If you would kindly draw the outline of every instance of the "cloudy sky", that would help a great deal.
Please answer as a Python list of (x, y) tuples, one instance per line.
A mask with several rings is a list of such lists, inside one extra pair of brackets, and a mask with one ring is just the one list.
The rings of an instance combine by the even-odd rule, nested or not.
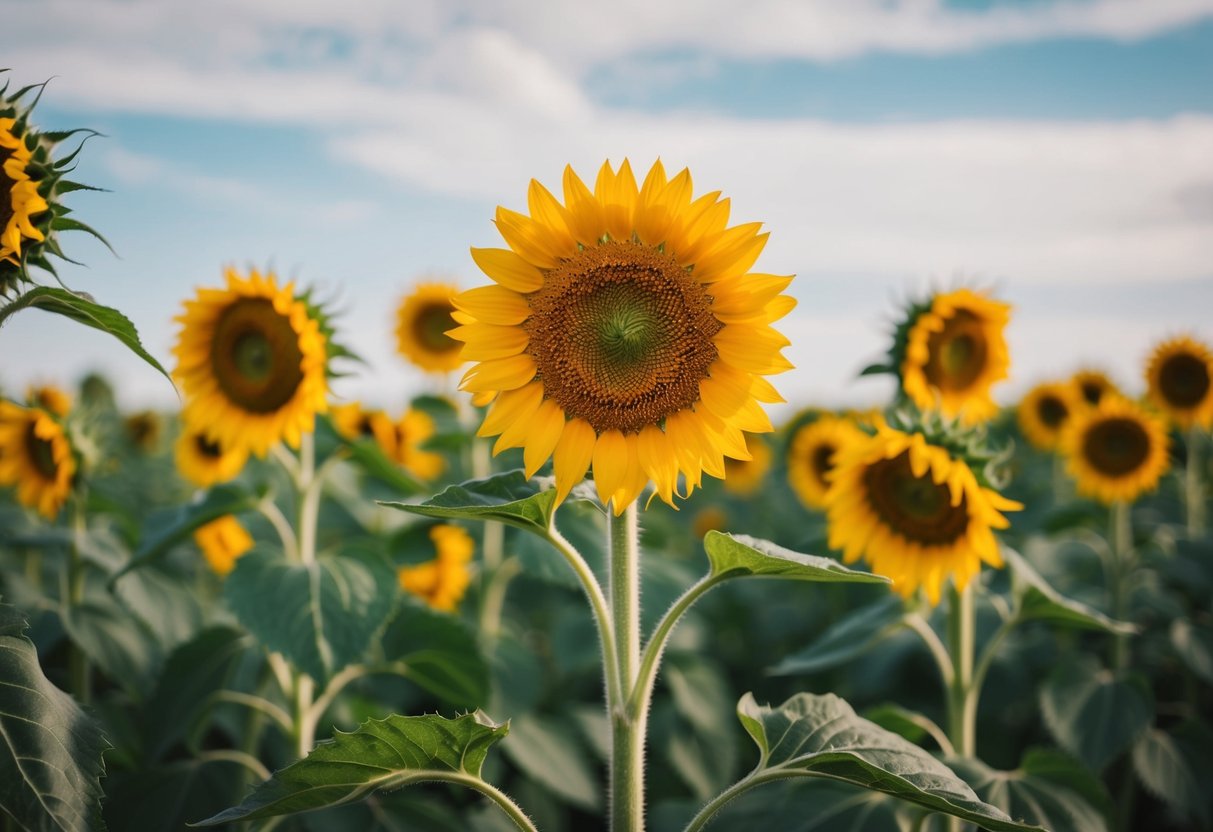
[[(92, 127), (107, 135), (87, 144), (77, 174), (111, 194), (72, 193), (69, 205), (110, 239), (119, 257), (80, 235), (67, 238), (68, 253), (89, 265), (62, 269), (66, 282), (129, 314), (150, 350), (168, 365), (181, 303), (200, 285), (218, 285), (224, 265), (264, 265), (315, 286), (340, 309), (339, 337), (369, 361), (336, 391), (393, 408), (429, 383), (393, 354), (393, 309), (416, 280), (443, 274), (468, 287), (482, 283), (467, 248), (502, 245), (491, 222), (495, 205), (523, 210), (531, 177), (556, 188), (566, 162), (589, 178), (606, 158), (645, 169), (659, 156), (670, 170), (690, 167), (698, 193), (719, 189), (732, 198), (734, 222), (761, 221), (772, 234), (759, 269), (799, 275), (792, 287), (800, 305), (783, 325), (797, 369), (778, 379), (792, 404), (868, 402), (888, 394), (884, 379), (855, 379), (858, 369), (881, 355), (898, 305), (936, 286), (980, 285), (1014, 304), (1012, 377), (997, 393), (1008, 403), (1037, 381), (1093, 364), (1136, 391), (1151, 344), (1184, 331), (1213, 342), (1213, 0), (733, 0), (540, 3), (536, 0), (209, 0), (5, 0), (4, 65), (17, 86), (52, 78), (37, 112), (43, 128)], [(112, 376), (124, 406), (173, 406), (176, 397), (162, 378), (103, 337), (39, 312), (24, 312), (0, 333), (0, 383), (13, 392), (34, 380), (72, 382), (92, 368)]]

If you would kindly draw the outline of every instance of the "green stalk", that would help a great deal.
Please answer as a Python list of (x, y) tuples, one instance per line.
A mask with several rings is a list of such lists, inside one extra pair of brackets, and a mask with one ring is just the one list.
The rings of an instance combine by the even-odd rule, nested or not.
[(1201, 432), (1200, 427), (1194, 424), (1187, 431), (1187, 460), (1185, 468), (1184, 492), (1186, 507), (1187, 530), (1189, 539), (1194, 539), (1202, 536), (1206, 530), (1204, 486), (1202, 479), (1202, 462), (1200, 450)]
[[(78, 493), (72, 501), (72, 531), (69, 558), (67, 612), (69, 616), (80, 606), (84, 599), (85, 581), (85, 567), (81, 553), (81, 543), (87, 532), (87, 527), (83, 507), (83, 496)], [(91, 669), (87, 655), (79, 645), (70, 641), (68, 654), (69, 670), (69, 684), (78, 701), (85, 706), (91, 704)]]
[(612, 732), (612, 749), (610, 771), (610, 829), (614, 832), (642, 832), (644, 825), (644, 750), (647, 710), (636, 714), (628, 706), (628, 700), (637, 678), (640, 664), (640, 606), (638, 509), (634, 501), (620, 517), (611, 517), (608, 522), (609, 550), (610, 602), (619, 672), (619, 691), (613, 695), (608, 686), (608, 711)]
[(963, 757), (974, 757), (976, 752), (976, 717), (975, 698), (971, 696), (973, 683), (975, 627), (975, 612), (972, 586), (968, 586), (963, 590), (958, 590), (953, 584), (949, 584), (949, 607), (947, 625), (948, 646), (952, 664), (952, 673), (947, 697), (948, 736), (957, 754)]
[[(312, 568), (316, 558), (316, 539), (321, 490), (321, 479), (316, 476), (314, 438), (313, 433), (306, 433), (302, 437), (297, 468), (295, 472), (296, 499), (298, 508), (297, 553), (299, 563)], [(298, 758), (306, 757), (314, 745), (316, 723), (318, 719), (312, 708), (315, 692), (315, 682), (307, 673), (291, 668), (292, 732)]]
[[(1108, 579), (1112, 605), (1112, 616), (1119, 621), (1127, 621), (1128, 609), (1128, 578), (1132, 568), (1133, 551), (1131, 517), (1131, 504), (1118, 500), (1110, 509), (1110, 542), (1111, 554)], [(1111, 658), (1112, 669), (1118, 671), (1127, 667), (1129, 662), (1129, 634), (1118, 633), (1114, 636)]]

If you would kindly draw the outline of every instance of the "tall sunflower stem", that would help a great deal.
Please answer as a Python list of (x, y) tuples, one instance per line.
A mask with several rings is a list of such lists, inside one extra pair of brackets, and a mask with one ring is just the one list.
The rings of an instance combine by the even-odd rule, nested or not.
[[(298, 513), (298, 557), (301, 564), (310, 569), (315, 568), (316, 554), (316, 536), (320, 502), (322, 478), (316, 476), (314, 434), (309, 432), (304, 434), (301, 440), (298, 468), (298, 476), (296, 480)], [(314, 713), (315, 683), (311, 676), (301, 670), (293, 669), (293, 731), (297, 754), (302, 759), (311, 751), (314, 744), (316, 725), (321, 715)]]
[[(1122, 621), (1128, 618), (1128, 579), (1133, 568), (1133, 538), (1131, 520), (1131, 504), (1125, 501), (1118, 501), (1112, 505), (1110, 512), (1111, 529), (1110, 533), (1111, 555), (1107, 579), (1109, 586), (1113, 617)], [(1111, 664), (1114, 670), (1122, 670), (1128, 666), (1130, 657), (1129, 634), (1117, 632), (1112, 643)]]
[[(85, 581), (85, 566), (82, 555), (82, 545), (87, 532), (86, 520), (83, 504), (83, 495), (78, 494), (72, 502), (72, 530), (69, 557), (67, 608), (69, 615), (84, 601)], [(68, 659), (70, 687), (80, 703), (86, 705), (90, 704), (92, 691), (90, 662), (87, 655), (81, 647), (73, 642), (69, 647)]]
[(619, 690), (613, 693), (608, 687), (608, 716), (611, 725), (612, 747), (610, 771), (610, 829), (614, 832), (642, 832), (644, 825), (644, 750), (648, 705), (642, 710), (629, 708), (628, 703), (640, 669), (640, 604), (638, 508), (634, 501), (618, 516), (612, 516), (608, 522), (609, 554), (609, 594), (618, 665)]
[(1188, 430), (1186, 438), (1187, 458), (1185, 469), (1184, 490), (1187, 529), (1189, 540), (1201, 537), (1206, 529), (1204, 484), (1202, 473), (1203, 461), (1201, 455), (1201, 428), (1194, 423)]
[(947, 623), (948, 648), (952, 663), (952, 676), (948, 690), (948, 736), (957, 754), (964, 757), (974, 757), (976, 750), (976, 715), (975, 700), (973, 696), (975, 631), (976, 627), (974, 598), (971, 585), (959, 591), (954, 584), (949, 584), (949, 607)]

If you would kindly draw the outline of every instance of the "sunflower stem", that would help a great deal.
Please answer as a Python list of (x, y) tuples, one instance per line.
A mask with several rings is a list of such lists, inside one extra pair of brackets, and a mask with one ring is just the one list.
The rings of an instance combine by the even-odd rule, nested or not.
[(975, 727), (976, 712), (972, 695), (974, 660), (975, 622), (975, 611), (972, 587), (968, 586), (961, 590), (949, 583), (949, 606), (947, 628), (949, 651), (952, 663), (952, 676), (948, 691), (948, 737), (958, 755), (965, 757), (975, 757), (976, 736)]
[[(1125, 501), (1118, 501), (1111, 506), (1110, 513), (1111, 529), (1110, 533), (1111, 555), (1108, 573), (1109, 592), (1111, 597), (1112, 616), (1119, 621), (1127, 621), (1128, 607), (1128, 578), (1133, 566), (1133, 550), (1131, 516), (1131, 504)], [(1123, 670), (1129, 664), (1129, 634), (1117, 632), (1112, 643), (1111, 662), (1112, 668), (1117, 671)]]
[(640, 667), (640, 600), (638, 508), (633, 501), (620, 516), (612, 516), (608, 522), (610, 563), (609, 570), (610, 582), (609, 591), (619, 675), (619, 690), (613, 695), (608, 687), (608, 714), (612, 729), (612, 746), (610, 774), (611, 831), (616, 832), (642, 832), (644, 825), (644, 751), (647, 710), (635, 712), (627, 706)]
[[(315, 461), (314, 434), (309, 432), (302, 436), (300, 447), (297, 484), (297, 503), (299, 507), (298, 532), (298, 554), (300, 563), (310, 569), (315, 569), (316, 551), (316, 536), (322, 481), (316, 476)], [(315, 693), (315, 683), (311, 676), (296, 668), (293, 672), (294, 682), (294, 696), (293, 731), (297, 754), (302, 759), (311, 751), (314, 744), (315, 730), (319, 715), (314, 713), (313, 704)]]
[(1189, 540), (1201, 537), (1205, 531), (1205, 502), (1202, 478), (1202, 464), (1200, 444), (1202, 431), (1198, 425), (1194, 424), (1187, 430), (1187, 458), (1185, 468), (1184, 495), (1185, 496), (1187, 529)]
[[(87, 531), (82, 495), (78, 493), (72, 501), (72, 531), (70, 544), (67, 604), (69, 616), (83, 602), (85, 587), (85, 567), (82, 556), (82, 544)], [(80, 703), (87, 706), (91, 703), (91, 669), (87, 654), (78, 644), (72, 642), (69, 647), (69, 673), (70, 687)]]

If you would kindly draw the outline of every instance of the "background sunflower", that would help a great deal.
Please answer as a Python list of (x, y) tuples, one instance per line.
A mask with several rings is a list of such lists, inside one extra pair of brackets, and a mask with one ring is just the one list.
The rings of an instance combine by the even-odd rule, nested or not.
[(62, 426), (51, 413), (36, 407), (23, 407), (7, 401), (0, 401), (0, 486), (16, 486), (18, 502), (36, 510), (49, 521), (55, 518), (70, 494), (77, 466), (72, 447)]
[(826, 497), (830, 484), (830, 476), (841, 453), (856, 442), (865, 440), (869, 437), (851, 419), (823, 415), (797, 428), (789, 444), (786, 463), (789, 483), (797, 496), (807, 508), (822, 510), (827, 506)]
[(1075, 481), (1078, 492), (1106, 503), (1131, 502), (1144, 493), (1154, 489), (1169, 466), (1167, 432), (1162, 421), (1127, 399), (1115, 396), (1105, 396), (1096, 407), (1079, 411), (1066, 429), (1061, 444), (1069, 472)]
[(467, 359), (461, 355), (462, 344), (447, 333), (455, 327), (453, 298), (459, 292), (456, 285), (443, 282), (427, 282), (418, 284), (402, 301), (397, 312), (396, 336), (398, 352), (417, 367), (429, 372), (443, 373), (458, 369)]
[(1146, 371), (1147, 391), (1150, 400), (1175, 424), (1186, 429), (1195, 425), (1206, 428), (1213, 426), (1213, 353), (1208, 346), (1190, 337), (1185, 336), (1171, 339), (1158, 344), (1151, 355)]
[(1043, 450), (1055, 450), (1059, 445), (1065, 426), (1077, 411), (1088, 406), (1075, 385), (1068, 382), (1047, 382), (1032, 388), (1019, 404), (1016, 410), (1018, 424), (1023, 434), (1034, 446)]
[(430, 528), (428, 534), (434, 548), (434, 557), (416, 565), (403, 566), (398, 569), (398, 580), (403, 590), (420, 598), (434, 609), (447, 612), (455, 612), (471, 581), (470, 564), (475, 546), (471, 537), (463, 528), (448, 524), (438, 524)]

